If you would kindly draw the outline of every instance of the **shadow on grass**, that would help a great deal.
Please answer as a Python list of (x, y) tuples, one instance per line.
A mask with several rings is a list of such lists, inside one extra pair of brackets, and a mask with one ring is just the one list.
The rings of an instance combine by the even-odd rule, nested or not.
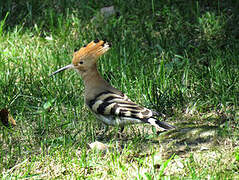
[[(223, 124), (220, 125), (203, 125), (205, 124), (199, 125), (201, 124), (193, 125), (193, 124), (189, 122), (190, 123), (182, 123), (182, 128), (179, 128), (175, 130), (164, 133), (163, 135), (158, 138), (160, 142), (164, 148), (164, 155), (168, 158), (173, 154), (180, 155), (181, 157), (186, 156), (188, 156), (190, 152), (199, 152), (206, 151), (214, 149), (221, 144), (222, 141), (225, 141), (226, 138), (222, 136), (224, 135), (227, 130), (228, 126), (226, 129)], [(221, 120), (222, 123), (225, 120)]]
[(158, 150), (156, 151), (161, 151), (163, 156), (167, 159), (171, 157), (174, 154), (182, 156), (188, 156), (189, 152), (206, 151), (211, 150), (221, 144), (220, 141), (224, 141), (223, 132), (227, 131), (225, 127), (222, 127), (226, 120), (218, 118), (216, 122), (220, 121), (220, 124), (214, 125), (210, 119), (203, 121), (203, 124), (194, 124), (189, 117), (188, 123), (184, 122), (178, 122), (176, 126), (178, 127), (177, 129), (163, 132), (158, 135), (151, 133), (153, 134), (134, 133), (132, 132), (128, 134), (127, 133), (120, 137), (110, 135), (105, 137), (105, 139), (102, 139), (105, 144), (111, 140), (122, 142), (121, 143), (121, 149), (124, 149), (127, 144), (132, 143), (135, 148), (135, 152), (134, 155), (139, 157), (144, 156), (151, 156), (150, 150), (154, 145)]

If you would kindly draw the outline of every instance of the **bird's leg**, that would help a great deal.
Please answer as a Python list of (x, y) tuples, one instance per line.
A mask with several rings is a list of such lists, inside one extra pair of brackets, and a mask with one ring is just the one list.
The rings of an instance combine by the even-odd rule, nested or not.
[(104, 133), (102, 134), (106, 134), (109, 129), (109, 126), (103, 123), (104, 129)]
[(124, 130), (124, 126), (121, 126), (120, 129), (120, 133), (122, 134)]
[(102, 122), (103, 128), (103, 129), (99, 135), (97, 135), (96, 139), (99, 141), (106, 139), (106, 134), (109, 129), (109, 126), (107, 124), (103, 123)]
[[(123, 135), (122, 137), (124, 129), (124, 126), (118, 126), (117, 129), (118, 133), (117, 131), (117, 134), (118, 138), (122, 139)], [(118, 131), (118, 130), (119, 130), (120, 131)]]

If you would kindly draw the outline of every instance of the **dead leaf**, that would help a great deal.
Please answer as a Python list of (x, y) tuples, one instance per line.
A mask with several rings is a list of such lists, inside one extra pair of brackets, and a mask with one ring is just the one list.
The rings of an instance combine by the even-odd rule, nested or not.
[(114, 8), (114, 6), (111, 6), (107, 7), (101, 8), (101, 10), (100, 10), (102, 15), (105, 17), (108, 17), (115, 14), (116, 12)]
[(4, 126), (5, 126), (9, 127), (10, 125), (15, 126), (16, 126), (16, 123), (12, 116), (8, 113), (10, 112), (5, 108), (1, 110), (0, 113), (0, 120)]
[(106, 145), (100, 142), (96, 141), (97, 142), (94, 142), (90, 144), (89, 143), (89, 147), (92, 149), (95, 149), (104, 151), (108, 150), (108, 145)]
[(118, 13), (114, 8), (114, 6), (107, 6), (109, 7), (105, 7), (101, 8), (99, 14), (98, 12), (96, 17), (95, 15), (91, 20), (92, 22), (96, 20), (98, 17), (99, 19), (99, 17), (104, 19), (106, 23), (106, 21), (110, 16), (117, 15), (115, 16), (119, 15), (119, 11)]

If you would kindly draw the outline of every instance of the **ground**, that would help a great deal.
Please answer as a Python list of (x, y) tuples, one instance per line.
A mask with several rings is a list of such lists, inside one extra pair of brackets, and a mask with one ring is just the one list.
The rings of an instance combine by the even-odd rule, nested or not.
[[(0, 113), (0, 151), (0, 179), (7, 179), (148, 179), (239, 179), (239, 103), (239, 68), (239, 18), (238, 13), (239, 1), (230, 0), (224, 1), (185, 1), (181, 0), (123, 1), (83, 1), (47, 0), (7, 0), (0, 8), (0, 111), (5, 113)], [(134, 101), (163, 115), (158, 118), (178, 127), (174, 130), (160, 133), (148, 125), (137, 125), (127, 126), (121, 135), (118, 127), (110, 127), (105, 135), (102, 125), (84, 105), (84, 85), (79, 75), (73, 71), (66, 71), (53, 77), (48, 77), (52, 72), (70, 63), (75, 50), (96, 39), (106, 39), (112, 44), (111, 48), (98, 62), (99, 71), (104, 78)]]

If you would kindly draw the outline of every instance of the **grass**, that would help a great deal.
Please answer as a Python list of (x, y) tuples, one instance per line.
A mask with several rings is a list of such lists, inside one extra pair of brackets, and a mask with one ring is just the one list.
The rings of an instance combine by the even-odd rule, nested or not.
[[(54, 1), (49, 5), (49, 1), (8, 1), (0, 7), (0, 109), (7, 108), (18, 125), (12, 128), (0, 127), (0, 178), (5, 179), (15, 178), (40, 179), (44, 178), (71, 179), (174, 179), (231, 179), (239, 177), (239, 152), (238, 148), (239, 120), (239, 65), (238, 2), (232, 0), (227, 2), (215, 1), (144, 1), (136, 2), (110, 1), (92, 2), (64, 1)], [(84, 89), (82, 81), (74, 71), (67, 71), (52, 78), (48, 76), (55, 70), (70, 63), (73, 51), (96, 38), (106, 39), (112, 43), (112, 48), (99, 62), (99, 68), (102, 74), (111, 84), (120, 89), (137, 102), (165, 114), (167, 121), (176, 125), (178, 129), (174, 131), (156, 135), (151, 127), (142, 125), (127, 126), (121, 138), (117, 136), (118, 128), (111, 127), (101, 142), (109, 146), (107, 152), (89, 148), (89, 144), (96, 141), (102, 133), (102, 126), (84, 105), (83, 94)], [(100, 8), (113, 5), (118, 13), (105, 19), (100, 14)]]

